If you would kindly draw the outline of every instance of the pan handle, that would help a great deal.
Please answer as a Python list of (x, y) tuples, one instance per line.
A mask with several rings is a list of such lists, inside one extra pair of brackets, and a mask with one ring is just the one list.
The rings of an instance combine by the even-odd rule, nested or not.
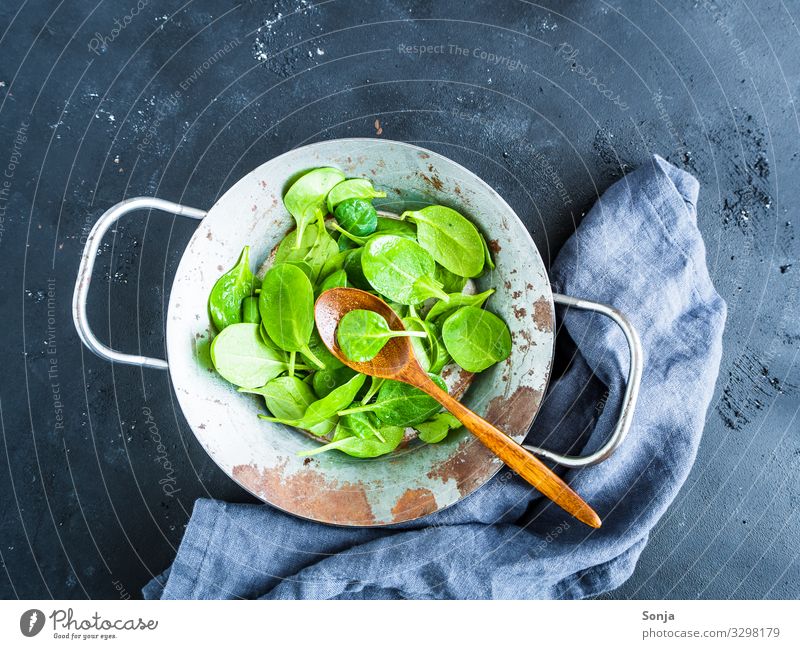
[(582, 467), (596, 464), (610, 457), (624, 440), (630, 428), (639, 391), (643, 367), (643, 353), (638, 333), (626, 316), (618, 310), (608, 305), (554, 293), (553, 298), (554, 303), (577, 309), (596, 312), (608, 317), (618, 325), (625, 336), (630, 351), (630, 361), (625, 393), (619, 418), (615, 427), (605, 444), (595, 452), (585, 456), (573, 456), (563, 455), (525, 444), (525, 448), (560, 465), (570, 467)]
[(138, 355), (126, 354), (111, 349), (100, 342), (93, 333), (88, 322), (86, 308), (92, 273), (100, 244), (104, 235), (121, 216), (133, 211), (143, 209), (155, 209), (199, 220), (206, 215), (205, 211), (152, 197), (136, 197), (118, 203), (105, 212), (95, 224), (88, 235), (80, 263), (73, 296), (72, 309), (74, 324), (81, 340), (90, 350), (103, 359), (113, 362), (151, 368), (168, 369), (167, 361)]

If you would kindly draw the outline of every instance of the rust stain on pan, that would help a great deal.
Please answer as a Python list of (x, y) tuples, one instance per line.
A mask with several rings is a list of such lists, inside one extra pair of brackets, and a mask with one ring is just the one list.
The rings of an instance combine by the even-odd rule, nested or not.
[(531, 335), (528, 331), (523, 329), (518, 332), (523, 341), (522, 343), (518, 342), (516, 338), (514, 333), (512, 333), (512, 341), (516, 344), (520, 351), (524, 352), (529, 350), (532, 346), (536, 346), (536, 343)]
[(460, 400), (466, 392), (475, 377), (475, 373), (468, 372), (465, 370), (461, 370), (455, 383), (450, 390), (450, 394)]
[(407, 489), (392, 508), (393, 522), (398, 523), (417, 518), (437, 511), (438, 507), (433, 492), (425, 488)]
[(534, 309), (533, 318), (537, 326), (540, 331), (550, 332), (553, 331), (553, 309), (552, 304), (547, 298), (543, 297), (534, 303)]
[(260, 468), (250, 464), (233, 466), (233, 475), (241, 484), (270, 503), (279, 508), (307, 518), (330, 523), (352, 525), (371, 525), (376, 523), (372, 510), (363, 487), (347, 483), (341, 484), (329, 480), (312, 468), (305, 468), (289, 477), (284, 475), (284, 465), (273, 468)]
[(542, 398), (542, 391), (526, 386), (519, 386), (510, 397), (498, 396), (491, 400), (487, 409), (485, 419), (510, 435), (521, 435), (527, 433), (529, 423), (540, 405)]
[(432, 187), (438, 191), (441, 191), (443, 187), (443, 184), (440, 178), (436, 175), (429, 176), (423, 173), (418, 172), (425, 182), (432, 186)]
[(428, 472), (427, 477), (431, 479), (438, 479), (444, 482), (455, 480), (458, 490), (462, 497), (468, 495), (487, 480), (496, 471), (495, 455), (473, 437), (467, 437), (460, 446), (458, 451), (447, 459), (436, 465)]

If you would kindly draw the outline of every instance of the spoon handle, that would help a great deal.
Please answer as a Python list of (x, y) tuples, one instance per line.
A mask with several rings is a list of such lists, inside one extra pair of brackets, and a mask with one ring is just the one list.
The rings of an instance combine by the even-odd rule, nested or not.
[(489, 449), (507, 465), (540, 492), (567, 512), (582, 522), (594, 528), (601, 527), (601, 520), (594, 510), (562, 480), (537, 458), (507, 435), (473, 412), (440, 388), (426, 377), (415, 377), (413, 384), (434, 398), (451, 413)]

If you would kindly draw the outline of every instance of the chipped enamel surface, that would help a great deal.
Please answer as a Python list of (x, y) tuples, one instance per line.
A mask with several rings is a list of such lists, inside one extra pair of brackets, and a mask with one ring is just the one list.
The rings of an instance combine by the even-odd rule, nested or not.
[[(179, 266), (170, 299), (167, 334), (169, 368), (180, 405), (195, 435), (220, 468), (257, 497), (289, 513), (326, 523), (357, 526), (383, 525), (411, 520), (447, 507), (483, 485), (502, 465), (464, 429), (437, 445), (425, 445), (412, 438), (389, 456), (364, 461), (335, 452), (300, 459), (295, 453), (319, 442), (289, 427), (257, 420), (256, 414), (265, 411), (260, 397), (240, 394), (213, 371), (208, 354), (211, 327), (207, 313), (207, 297), (217, 277), (234, 263), (244, 245), (250, 245), (252, 264), (266, 258), (294, 223), (280, 201), (286, 181), (300, 170), (321, 166), (338, 166), (349, 176), (365, 176), (388, 195), (375, 205), (394, 212), (436, 202), (456, 208), (477, 225), (490, 243), (497, 269), (476, 281), (478, 290), (497, 289), (486, 305), (510, 325), (513, 343), (512, 357), (475, 378), (462, 401), (520, 442), (538, 411), (549, 376), (553, 350), (553, 303), (544, 265), (524, 225), (496, 192), (466, 169), (433, 152), (402, 143), (368, 139), (351, 139), (322, 142), (293, 150), (260, 166), (233, 186), (208, 213), (191, 240)], [(450, 385), (459, 377), (449, 376)]]

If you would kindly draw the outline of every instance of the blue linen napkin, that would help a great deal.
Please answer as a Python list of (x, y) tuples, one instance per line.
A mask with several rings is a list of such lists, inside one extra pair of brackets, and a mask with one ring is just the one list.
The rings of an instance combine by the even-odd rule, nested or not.
[[(541, 497), (506, 468), (482, 488), (452, 508), (412, 523), (381, 529), (336, 528), (297, 519), (267, 506), (198, 500), (172, 568), (143, 588), (145, 598), (263, 598), (267, 599), (334, 598), (583, 598), (613, 589), (630, 577), (650, 531), (676, 496), (692, 465), (719, 368), (726, 305), (713, 288), (706, 266), (704, 245), (696, 223), (697, 180), (657, 156), (607, 190), (560, 252), (550, 274), (555, 291), (614, 305), (629, 316), (641, 335), (645, 360), (639, 400), (630, 434), (616, 454), (598, 466), (567, 472), (566, 479), (596, 510), (604, 521), (601, 530), (590, 530)], [(554, 381), (528, 440), (548, 447), (587, 453), (603, 444), (617, 419), (628, 365), (628, 351), (623, 335), (612, 322), (598, 315), (573, 311), (564, 313), (563, 323), (571, 341), (562, 342), (570, 359), (567, 369)], [(583, 432), (582, 450), (574, 441)]]

